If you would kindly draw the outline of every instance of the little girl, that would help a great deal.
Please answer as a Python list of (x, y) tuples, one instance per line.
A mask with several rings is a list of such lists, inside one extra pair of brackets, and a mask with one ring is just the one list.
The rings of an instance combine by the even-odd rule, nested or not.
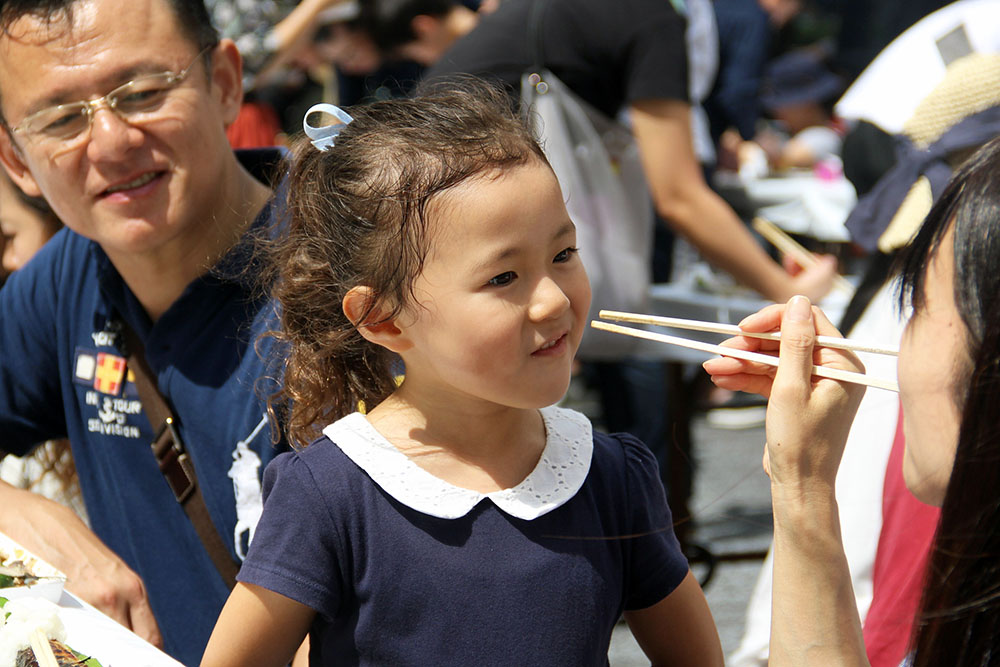
[(645, 446), (630, 436), (597, 434), (583, 415), (553, 406), (567, 390), (575, 351), (583, 333), (591, 293), (558, 184), (538, 144), (501, 94), (476, 83), (407, 100), (386, 101), (352, 109), (353, 118), (330, 106), (342, 125), (306, 129), (314, 143), (299, 149), (290, 179), (289, 234), (277, 251), (277, 294), (288, 351), (281, 404), (288, 407), (284, 422), (300, 451), (280, 456), (265, 470), (265, 508), (236, 587), (221, 614), (202, 665), (285, 665), (308, 633), (311, 665), (606, 665), (611, 632), (623, 612), (644, 652), (657, 664), (722, 665), (721, 647), (706, 601), (677, 545), (654, 458)]

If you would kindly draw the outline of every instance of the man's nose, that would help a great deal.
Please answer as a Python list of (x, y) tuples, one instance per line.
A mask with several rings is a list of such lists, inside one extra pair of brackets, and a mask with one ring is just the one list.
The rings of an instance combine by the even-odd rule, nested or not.
[(98, 161), (118, 158), (134, 146), (136, 141), (135, 136), (142, 132), (132, 125), (110, 106), (105, 102), (92, 109), (90, 116), (89, 133), (87, 150), (89, 158), (93, 161)]

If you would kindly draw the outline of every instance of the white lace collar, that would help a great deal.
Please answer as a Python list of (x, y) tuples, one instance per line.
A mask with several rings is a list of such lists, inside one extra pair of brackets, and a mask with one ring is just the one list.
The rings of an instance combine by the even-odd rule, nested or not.
[(589, 472), (593, 450), (592, 429), (589, 420), (578, 412), (554, 406), (540, 409), (546, 432), (546, 445), (534, 470), (518, 486), (485, 494), (455, 486), (423, 470), (382, 436), (361, 413), (353, 413), (326, 427), (323, 431), (352, 461), (366, 472), (381, 488), (398, 501), (417, 511), (440, 518), (452, 519), (464, 516), (484, 498), (488, 498), (499, 508), (511, 516), (526, 520), (532, 520), (561, 506), (573, 497), (583, 484)]

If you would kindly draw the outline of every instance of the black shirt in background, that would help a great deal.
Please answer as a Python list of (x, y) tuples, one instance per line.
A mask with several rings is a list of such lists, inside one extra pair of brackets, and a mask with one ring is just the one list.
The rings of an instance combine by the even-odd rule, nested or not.
[[(609, 116), (614, 116), (621, 107), (642, 99), (688, 99), (688, 81), (684, 18), (676, 13), (668, 0), (546, 0), (543, 24), (543, 63), (580, 97)], [(519, 93), (521, 75), (532, 65), (532, 46), (528, 42), (529, 12), (535, 0), (504, 0), (495, 13), (485, 16), (471, 33), (460, 40), (425, 74), (427, 79), (459, 73), (475, 74), (501, 81), (515, 97)]]

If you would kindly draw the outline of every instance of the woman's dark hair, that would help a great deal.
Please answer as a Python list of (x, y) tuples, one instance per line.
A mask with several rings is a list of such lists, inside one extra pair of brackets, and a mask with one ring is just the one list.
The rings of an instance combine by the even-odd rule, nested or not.
[[(1000, 664), (1000, 517), (1000, 355), (1000, 139), (995, 139), (978, 151), (956, 173), (902, 258), (902, 298), (910, 301), (916, 313), (922, 307), (927, 268), (936, 250), (954, 252), (954, 299), (967, 333), (969, 361), (960, 368), (960, 395), (956, 397), (962, 417), (955, 459), (928, 565), (920, 611), (915, 628), (914, 666)], [(954, 229), (953, 249), (942, 247), (943, 238), (950, 227)]]
[(548, 163), (526, 123), (512, 110), (504, 93), (482, 82), (464, 79), (421, 92), (416, 98), (382, 101), (349, 109), (354, 120), (344, 128), (331, 148), (322, 152), (301, 139), (296, 145), (289, 185), (287, 229), (269, 253), (282, 328), (273, 334), (287, 351), (283, 372), (283, 388), (271, 398), (270, 407), (284, 422), (291, 444), (306, 445), (325, 424), (358, 409), (360, 403), (371, 409), (395, 389), (394, 373), (399, 371), (393, 354), (363, 338), (341, 310), (344, 297), (353, 286), (368, 286), (373, 296), (361, 321), (366, 323), (377, 308), (381, 319), (392, 319), (410, 301), (412, 282), (420, 272), (428, 246), (426, 211), (433, 198), (474, 176), (492, 177), (507, 168), (535, 161)]

